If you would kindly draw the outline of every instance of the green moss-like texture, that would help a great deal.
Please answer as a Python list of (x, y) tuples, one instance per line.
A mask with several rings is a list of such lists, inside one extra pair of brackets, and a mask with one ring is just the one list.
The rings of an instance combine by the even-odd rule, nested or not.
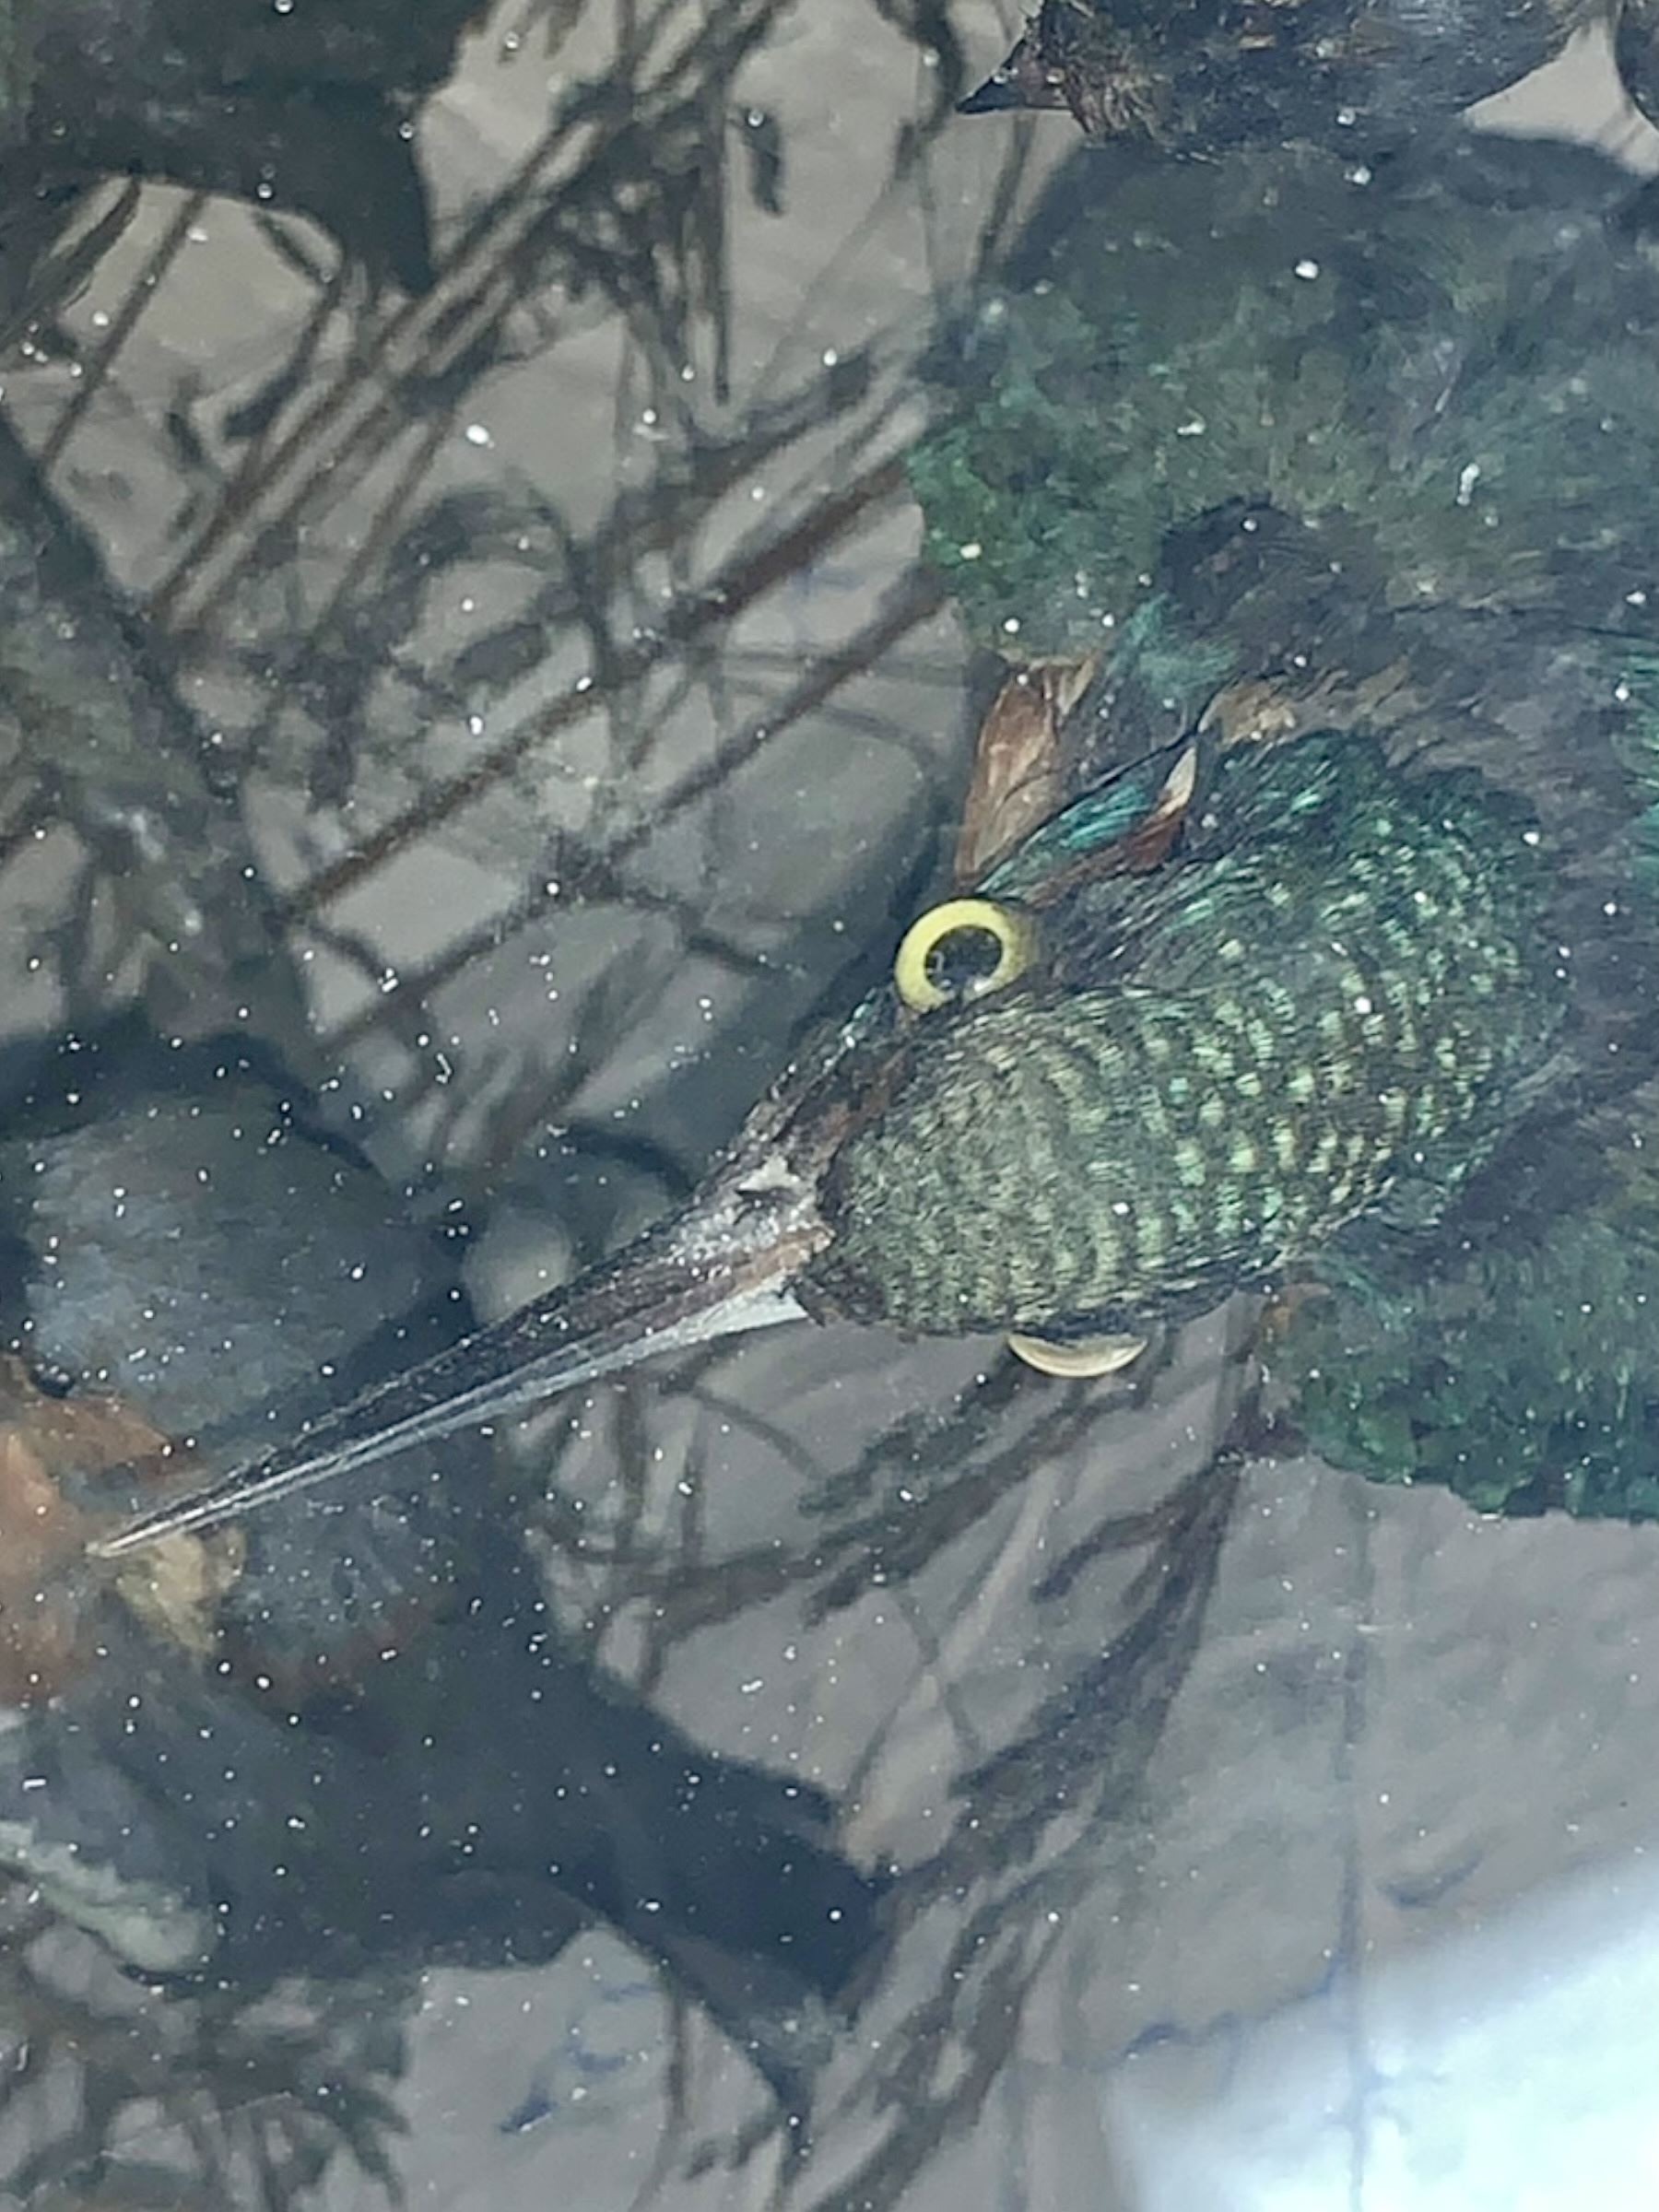
[(1647, 1162), (1659, 1155), (1659, 1124), (1647, 1146), (1631, 1153), (1601, 1203), (1554, 1219), (1547, 1241), (1529, 1250), (1505, 1241), (1411, 1289), (1361, 1293), (1348, 1288), (1302, 1304), (1270, 1358), (1274, 1380), (1305, 1441), (1335, 1464), (1384, 1481), (1442, 1484), (1482, 1512), (1524, 1515), (1559, 1507), (1582, 1517), (1659, 1518), (1659, 1172)]
[[(1493, 1226), (1424, 1269), (1401, 1250), (1378, 1272), (1332, 1266), (1327, 1289), (1300, 1303), (1268, 1353), (1272, 1389), (1303, 1439), (1334, 1464), (1387, 1483), (1428, 1482), (1445, 1487), (1484, 1512), (1525, 1516), (1556, 1508), (1583, 1518), (1659, 1519), (1659, 1097), (1651, 1084), (1611, 1123), (1555, 1138), (1556, 1154), (1533, 1159)], [(1632, 896), (1650, 900), (1659, 892), (1659, 659), (1625, 650), (1616, 685), (1626, 705), (1618, 737), (1635, 803)]]
[(1173, 535), (1229, 502), (1266, 502), (1316, 533), (1314, 551), (1398, 606), (1556, 607), (1585, 620), (1644, 621), (1628, 595), (1653, 584), (1649, 488), (1659, 477), (1659, 274), (1618, 212), (1629, 184), (1598, 159), (1562, 147), (1486, 143), (1387, 164), (1364, 182), (1316, 153), (1239, 157), (1215, 165), (1165, 165), (1124, 182), (1069, 171), (1015, 281), (982, 305), (941, 374), (938, 425), (914, 453), (911, 474), (926, 520), (928, 547), (977, 636), (1008, 653), (1038, 654), (1101, 646), (1145, 600)]

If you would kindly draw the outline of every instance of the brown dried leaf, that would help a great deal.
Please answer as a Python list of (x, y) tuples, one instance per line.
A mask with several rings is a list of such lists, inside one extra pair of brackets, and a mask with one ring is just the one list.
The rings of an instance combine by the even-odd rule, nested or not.
[(1060, 807), (1065, 796), (1060, 732), (1094, 677), (1098, 663), (1091, 655), (1086, 659), (1037, 663), (1007, 677), (983, 720), (977, 742), (973, 775), (965, 805), (953, 872), (959, 888), (971, 886), (999, 858)]

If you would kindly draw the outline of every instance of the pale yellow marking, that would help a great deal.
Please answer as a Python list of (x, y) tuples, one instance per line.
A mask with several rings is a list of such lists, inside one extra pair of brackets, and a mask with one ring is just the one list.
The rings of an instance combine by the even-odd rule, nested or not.
[(1120, 1372), (1134, 1363), (1147, 1349), (1147, 1338), (1108, 1334), (1059, 1344), (1026, 1333), (1011, 1333), (1006, 1343), (1017, 1357), (1038, 1371), (1058, 1379), (1077, 1380), (1092, 1379)]
[(1208, 1180), (1207, 1161), (1202, 1148), (1189, 1138), (1177, 1143), (1172, 1157), (1182, 1183), (1190, 1188), (1202, 1188)]

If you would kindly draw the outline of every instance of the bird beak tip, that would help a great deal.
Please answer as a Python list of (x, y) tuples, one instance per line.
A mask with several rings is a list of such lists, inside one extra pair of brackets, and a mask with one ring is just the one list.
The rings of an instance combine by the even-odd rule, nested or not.
[(562, 1392), (627, 1372), (651, 1358), (807, 1316), (794, 1288), (809, 1261), (829, 1241), (811, 1182), (771, 1152), (715, 1177), (682, 1215), (564, 1288), (482, 1330), (420, 1367), (321, 1418), (283, 1447), (217, 1481), (89, 1539), (88, 1554), (107, 1562), (167, 1535), (199, 1529), (473, 1426), (524, 1415)]

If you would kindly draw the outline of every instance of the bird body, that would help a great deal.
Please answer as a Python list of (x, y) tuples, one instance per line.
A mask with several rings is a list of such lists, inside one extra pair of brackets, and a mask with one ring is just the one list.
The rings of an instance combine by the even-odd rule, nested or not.
[[(1247, 743), (1227, 750), (1193, 804), (1179, 854), (1148, 874), (1088, 873), (1053, 905), (1042, 960), (1004, 994), (924, 1019), (942, 1031), (888, 1088), (881, 1115), (838, 1151), (825, 1193), (832, 1240), (805, 1277), (836, 1312), (922, 1333), (1007, 1327), (1071, 1334), (1190, 1312), (1314, 1251), (1406, 1178), (1451, 1192), (1512, 1119), (1560, 1029), (1567, 993), (1541, 920), (1547, 853), (1531, 818), (1465, 773), (1394, 779), (1376, 742), (1334, 731), (1283, 747)], [(1053, 847), (1069, 841), (1068, 816), (1099, 810), (1091, 796), (1050, 824), (987, 879), (1053, 899)]]
[(1453, 761), (1530, 808), (1547, 862), (1533, 881), (1563, 998), (1547, 1070), (1515, 1106), (1524, 1142), (1465, 1152), (1444, 1230), (1423, 1233), (1437, 1196), (1399, 1185), (1294, 1270), (1324, 1295), (1294, 1300), (1266, 1346), (1272, 1402), (1289, 1436), (1371, 1476), (1445, 1482), (1488, 1510), (1654, 1513), (1653, 1298), (1656, 923), (1654, 813), (1659, 712), (1649, 504), (1659, 301), (1645, 196), (1613, 165), (1577, 149), (1468, 138), (1348, 171), (1304, 149), (1120, 176), (1079, 160), (1060, 179), (1017, 265), (942, 361), (946, 406), (913, 463), (935, 557), (959, 586), (971, 626), (1004, 654), (1101, 653), (1104, 712), (1077, 723), (1084, 761), (1180, 728), (1194, 716), (1299, 750), (1332, 718), (1382, 743), (1396, 780)]

